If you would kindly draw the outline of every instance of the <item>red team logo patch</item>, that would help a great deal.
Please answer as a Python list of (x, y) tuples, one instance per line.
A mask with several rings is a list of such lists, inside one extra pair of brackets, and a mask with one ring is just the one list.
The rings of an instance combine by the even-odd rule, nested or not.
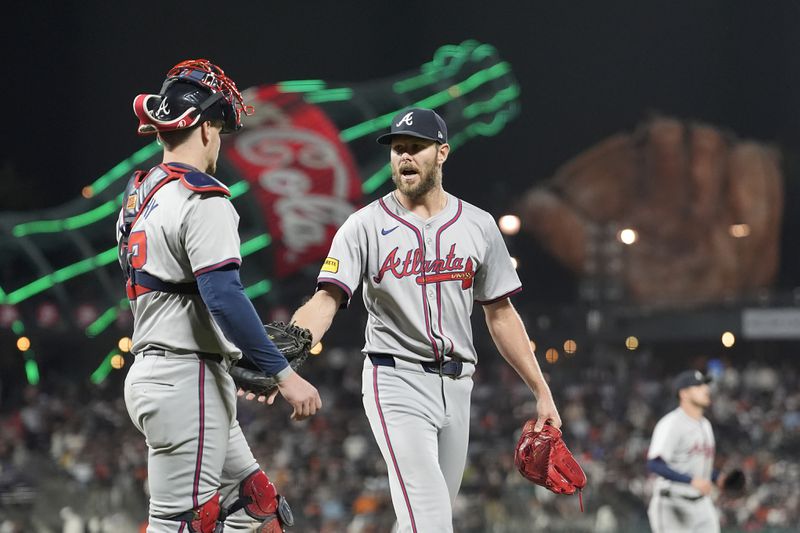
[(455, 244), (453, 244), (445, 257), (433, 260), (423, 260), (423, 255), (420, 249), (406, 251), (405, 257), (401, 260), (398, 256), (399, 247), (396, 247), (389, 252), (378, 273), (373, 279), (377, 284), (382, 281), (386, 273), (390, 273), (397, 279), (416, 275), (415, 282), (420, 285), (449, 281), (460, 281), (462, 290), (466, 290), (472, 287), (475, 273), (472, 258), (456, 257), (455, 252)]

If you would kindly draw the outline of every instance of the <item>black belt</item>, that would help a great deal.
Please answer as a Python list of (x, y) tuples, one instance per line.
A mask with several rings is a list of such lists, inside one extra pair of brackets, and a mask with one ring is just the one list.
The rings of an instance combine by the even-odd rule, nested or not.
[(662, 489), (659, 494), (665, 497), (678, 497), (687, 500), (692, 501), (696, 501), (701, 499), (705, 496), (701, 495), (695, 496), (684, 495), (682, 494), (674, 494), (668, 489)]
[[(449, 360), (441, 364), (441, 374), (450, 377), (454, 379), (459, 377), (463, 371), (463, 362), (453, 360)], [(377, 366), (388, 366), (395, 367), (395, 359), (392, 355), (376, 354), (369, 354), (368, 356), (373, 364)], [(440, 364), (437, 362), (421, 362), (420, 365), (427, 373), (440, 374)]]
[[(223, 358), (220, 354), (201, 352), (193, 352), (199, 359), (221, 363), (223, 362)], [(153, 356), (165, 357), (167, 353), (164, 349), (148, 349), (141, 353), (142, 357)]]

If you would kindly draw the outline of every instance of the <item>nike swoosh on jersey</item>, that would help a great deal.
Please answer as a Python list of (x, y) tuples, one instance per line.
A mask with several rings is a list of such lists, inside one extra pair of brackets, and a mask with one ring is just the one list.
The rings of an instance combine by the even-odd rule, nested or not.
[(396, 226), (388, 230), (385, 229), (381, 229), (381, 234), (385, 236), (386, 235), (387, 235), (399, 227), (400, 226)]

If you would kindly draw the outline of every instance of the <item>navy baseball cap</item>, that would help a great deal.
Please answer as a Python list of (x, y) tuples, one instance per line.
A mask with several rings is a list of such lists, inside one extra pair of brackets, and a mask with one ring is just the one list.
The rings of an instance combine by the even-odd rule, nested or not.
[(391, 144), (391, 140), (394, 135), (406, 135), (436, 141), (443, 144), (447, 142), (447, 128), (444, 120), (434, 111), (430, 109), (420, 108), (409, 108), (398, 113), (391, 121), (390, 132), (383, 135), (377, 138), (377, 142), (381, 144), (387, 145)]
[(711, 383), (712, 378), (697, 370), (688, 370), (679, 374), (674, 381), (674, 388), (676, 392), (689, 387)]

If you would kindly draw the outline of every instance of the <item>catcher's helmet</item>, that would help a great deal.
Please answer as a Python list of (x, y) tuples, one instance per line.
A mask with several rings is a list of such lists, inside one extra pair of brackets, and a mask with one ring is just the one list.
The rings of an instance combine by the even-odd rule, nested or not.
[(241, 114), (249, 115), (253, 113), (253, 107), (244, 104), (242, 97), (233, 80), (226, 76), (222, 69), (205, 59), (194, 59), (184, 61), (176, 65), (168, 72), (159, 94), (140, 94), (134, 99), (133, 106), (135, 114), (139, 120), (138, 133), (142, 135), (179, 130), (194, 127), (203, 120), (223, 120), (222, 133), (234, 132), (241, 128)]

